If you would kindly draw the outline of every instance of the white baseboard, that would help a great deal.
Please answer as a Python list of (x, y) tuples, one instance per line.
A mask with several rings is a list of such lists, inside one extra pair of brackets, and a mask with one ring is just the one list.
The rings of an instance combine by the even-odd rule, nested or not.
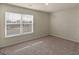
[(63, 38), (63, 39), (72, 41), (77, 42), (79, 43), (79, 41), (75, 39), (68, 38), (63, 36), (52, 34), (49, 35), (53, 36), (57, 36), (55, 37)]

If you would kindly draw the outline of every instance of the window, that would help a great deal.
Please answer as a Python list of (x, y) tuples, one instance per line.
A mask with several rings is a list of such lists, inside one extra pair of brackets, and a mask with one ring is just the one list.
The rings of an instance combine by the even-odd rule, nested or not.
[(7, 37), (18, 36), (16, 35), (26, 34), (33, 33), (33, 15), (21, 14), (16, 13), (6, 12), (5, 15), (5, 36)]

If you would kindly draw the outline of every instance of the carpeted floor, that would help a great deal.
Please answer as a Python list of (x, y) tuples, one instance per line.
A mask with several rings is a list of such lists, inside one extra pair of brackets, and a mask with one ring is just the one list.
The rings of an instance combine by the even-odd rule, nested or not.
[(45, 37), (40, 38), (38, 39), (34, 39), (36, 40), (26, 42), (19, 44), (9, 47), (2, 49), (0, 51), (2, 54), (13, 55), (72, 55), (79, 54), (79, 43), (78, 43), (71, 41), (67, 40), (52, 36), (47, 36)]

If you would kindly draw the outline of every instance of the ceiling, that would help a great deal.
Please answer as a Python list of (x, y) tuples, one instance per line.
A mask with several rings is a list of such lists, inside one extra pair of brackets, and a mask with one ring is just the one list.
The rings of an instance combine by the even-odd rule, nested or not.
[(47, 3), (11, 3), (9, 4), (14, 5), (27, 8), (41, 11), (48, 12), (53, 12), (61, 10), (70, 8), (77, 7), (79, 6), (79, 3), (48, 3), (48, 5), (45, 4)]

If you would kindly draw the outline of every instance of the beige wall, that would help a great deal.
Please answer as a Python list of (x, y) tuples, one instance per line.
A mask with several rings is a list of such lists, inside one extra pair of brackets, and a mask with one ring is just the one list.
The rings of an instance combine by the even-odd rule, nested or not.
[[(0, 47), (2, 47), (6, 46), (20, 42), (30, 40), (36, 38), (42, 37), (43, 36), (48, 35), (49, 31), (49, 22), (48, 24), (49, 20), (49, 14), (45, 12), (36, 11), (32, 10), (19, 7), (15, 6), (8, 5), (4, 4), (4, 6), (3, 4), (1, 8), (0, 6), (1, 10), (1, 15), (2, 15), (0, 19), (1, 25), (0, 23), (1, 26), (2, 31), (1, 29), (0, 33), (1, 31), (1, 35), (0, 35), (2, 39), (0, 39)], [(5, 31), (4, 33), (5, 29), (5, 12), (8, 12), (6, 11), (13, 12), (26, 14), (30, 14), (34, 15), (34, 33), (33, 34), (23, 35), (14, 37), (6, 38), (5, 37)]]
[[(49, 35), (50, 32), (50, 35), (58, 36), (59, 37), (74, 41), (79, 42), (79, 8), (74, 8), (60, 11), (52, 13), (51, 16), (49, 13), (37, 11), (23, 8), (15, 6), (7, 5), (3, 4), (5, 5), (1, 4), (3, 5), (0, 5), (0, 47), (2, 47), (14, 44), (20, 42), (30, 40), (36, 38), (38, 38), (44, 36)], [(25, 14), (23, 13), (27, 14), (31, 14), (34, 15), (34, 33), (32, 34), (24, 35), (13, 37), (5, 38), (5, 31), (4, 33), (5, 29), (5, 12), (8, 12), (6, 11), (12, 12), (21, 13)]]
[(56, 36), (70, 40), (74, 41), (79, 42), (79, 8), (71, 8), (73, 9), (69, 9), (56, 12), (51, 14), (50, 27), (51, 25), (50, 30), (50, 34)]

